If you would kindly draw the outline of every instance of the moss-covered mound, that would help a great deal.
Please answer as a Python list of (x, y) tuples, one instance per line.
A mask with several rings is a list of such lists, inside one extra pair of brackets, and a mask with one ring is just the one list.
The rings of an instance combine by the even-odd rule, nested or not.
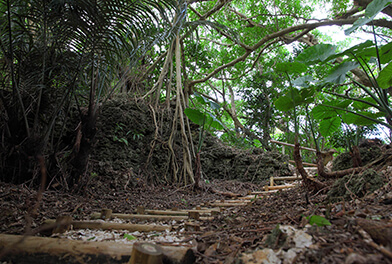
[(359, 174), (351, 175), (347, 175), (340, 179), (336, 180), (332, 187), (328, 193), (329, 199), (334, 202), (341, 200), (350, 200), (356, 198), (360, 198), (378, 189), (383, 185), (384, 179), (382, 175), (371, 169)]
[[(97, 140), (91, 159), (92, 172), (100, 176), (111, 177), (134, 184), (141, 178), (157, 181), (171, 180), (170, 175), (171, 165), (171, 152), (168, 147), (168, 141), (172, 130), (171, 113), (166, 110), (152, 110), (147, 104), (119, 98), (107, 102), (101, 109), (97, 124), (98, 131)], [(235, 179), (258, 182), (268, 179), (271, 175), (289, 175), (288, 156), (277, 153), (265, 152), (260, 151), (256, 154), (249, 151), (235, 149), (225, 145), (216, 137), (208, 135), (204, 142), (201, 153), (202, 175), (209, 179)], [(181, 167), (182, 150), (180, 132), (178, 131), (177, 138), (174, 142), (173, 149)], [(194, 143), (197, 144), (198, 137), (194, 136)], [(199, 134), (194, 130), (194, 135)]]
[[(380, 157), (381, 153), (382, 152), (380, 147), (375, 145), (374, 146), (362, 147), (359, 148), (360, 153), (363, 166), (371, 162)], [(353, 163), (351, 154), (349, 153), (342, 153), (333, 160), (333, 165), (332, 170), (335, 171), (343, 170), (348, 169), (353, 167)]]

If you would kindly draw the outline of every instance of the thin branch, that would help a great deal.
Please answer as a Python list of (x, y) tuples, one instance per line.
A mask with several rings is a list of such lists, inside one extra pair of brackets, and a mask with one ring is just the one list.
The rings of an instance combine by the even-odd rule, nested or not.
[(199, 83), (202, 83), (208, 80), (218, 73), (225, 69), (245, 60), (252, 52), (256, 50), (270, 41), (282, 37), (287, 34), (297, 31), (302, 30), (312, 30), (319, 27), (323, 26), (338, 25), (345, 25), (354, 23), (359, 17), (354, 17), (356, 18), (342, 19), (332, 20), (328, 20), (321, 22), (307, 24), (303, 24), (290, 27), (284, 29), (266, 36), (260, 40), (254, 45), (249, 47), (242, 56), (238, 57), (230, 62), (220, 66), (220, 67), (215, 68), (212, 72), (208, 74), (203, 78), (191, 81), (190, 84), (192, 86)]

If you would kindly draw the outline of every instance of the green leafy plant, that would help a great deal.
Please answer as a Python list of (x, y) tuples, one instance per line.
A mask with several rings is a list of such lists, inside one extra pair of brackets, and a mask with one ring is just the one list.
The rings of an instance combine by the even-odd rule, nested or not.
[(113, 137), (113, 141), (118, 142), (124, 143), (124, 144), (128, 146), (128, 141), (126, 137), (131, 131), (124, 133), (124, 124), (120, 123), (116, 123), (116, 125)]
[[(315, 107), (312, 111), (315, 118), (321, 120), (320, 127), (320, 133), (325, 136), (330, 135), (336, 131), (342, 122), (361, 126), (367, 126), (375, 124), (380, 124), (392, 130), (392, 111), (387, 90), (392, 86), (392, 65), (390, 62), (392, 59), (392, 43), (379, 47), (376, 35), (373, 27), (374, 43), (370, 40), (350, 48), (338, 53), (336, 51), (338, 47), (328, 44), (322, 44), (316, 45), (305, 50), (297, 57), (296, 61), (309, 65), (317, 64), (320, 66), (328, 65), (332, 61), (339, 63), (331, 69), (329, 74), (317, 83), (324, 88), (323, 92), (338, 98), (329, 100)], [(364, 17), (357, 20), (350, 28), (344, 32), (348, 35), (360, 27), (367, 24), (373, 20), (376, 15), (392, 2), (391, 0), (373, 0), (366, 8)], [(351, 78), (352, 83), (362, 92), (358, 92), (352, 88), (344, 93), (335, 92), (335, 90), (325, 89), (332, 85), (344, 85), (347, 77)], [(363, 72), (367, 80), (363, 78), (359, 81), (348, 74), (350, 71), (354, 71), (359, 67)], [(372, 68), (373, 63), (376, 67)]]
[(204, 96), (196, 92), (195, 91), (194, 95), (197, 100), (201, 105), (204, 109), (202, 111), (198, 109), (186, 108), (184, 111), (186, 115), (191, 121), (200, 126), (199, 135), (199, 139), (198, 143), (197, 152), (201, 152), (200, 151), (206, 135), (204, 131), (210, 131), (214, 129), (220, 130), (224, 128), (224, 125), (218, 119), (215, 114), (207, 110), (207, 105), (214, 111), (220, 110), (220, 105), (210, 100)]
[(354, 22), (353, 26), (348, 29), (345, 30), (345, 34), (348, 35), (350, 34), (360, 27), (367, 24), (373, 20), (379, 12), (380, 12), (392, 2), (391, 0), (375, 0), (370, 2), (370, 4), (366, 7), (365, 12), (365, 16), (361, 18)]
[(125, 232), (124, 237), (124, 238), (130, 241), (135, 240), (138, 238), (130, 234), (126, 234)]
[(183, 198), (182, 197), (181, 202), (185, 205), (187, 205), (189, 203)]
[[(304, 51), (297, 59), (311, 64), (316, 62), (321, 66), (337, 58), (345, 56), (346, 60), (331, 69), (329, 74), (317, 83), (322, 87), (324, 87), (323, 92), (337, 98), (327, 100), (313, 108), (312, 113), (315, 119), (320, 120), (320, 134), (326, 137), (333, 134), (340, 126), (342, 122), (355, 125), (366, 126), (380, 124), (392, 130), (392, 110), (386, 90), (392, 82), (392, 78), (389, 72), (392, 67), (389, 63), (384, 69), (379, 68), (379, 76), (376, 78), (369, 65), (372, 60), (371, 58), (378, 57), (379, 65), (383, 62), (387, 62), (392, 59), (389, 54), (392, 49), (391, 43), (384, 46), (378, 51), (378, 47), (370, 47), (374, 44), (370, 41), (367, 41), (342, 52), (333, 54), (329, 50), (325, 56), (316, 52), (325, 52), (326, 48), (322, 49), (316, 49), (315, 46)], [(363, 92), (358, 94), (353, 88), (351, 93), (346, 91), (344, 94), (331, 91), (326, 89), (334, 84), (339, 85), (344, 84), (349, 71), (361, 66), (369, 82), (369, 87), (352, 78), (352, 83)], [(318, 46), (330, 47), (331, 45), (318, 44)], [(324, 60), (315, 59), (323, 56)], [(382, 55), (388, 55), (391, 58), (386, 58)], [(382, 118), (382, 117), (386, 119), (386, 123)]]
[[(281, 72), (285, 74), (289, 83), (289, 91), (284, 95), (280, 97), (275, 101), (275, 105), (278, 110), (287, 112), (292, 110), (293, 115), (296, 138), (297, 139), (299, 132), (299, 127), (296, 107), (302, 104), (310, 103), (313, 99), (312, 97), (314, 93), (313, 88), (305, 87), (302, 89), (295, 88), (291, 78), (295, 74), (300, 74), (306, 71), (307, 69), (306, 65), (300, 62), (285, 62), (283, 63), (278, 63), (275, 70)], [(302, 79), (302, 83), (306, 80)]]
[(195, 186), (200, 187), (201, 172), (201, 168), (200, 153), (204, 140), (206, 136), (206, 131), (210, 131), (213, 129), (223, 129), (224, 126), (215, 115), (211, 112), (206, 109), (208, 105), (213, 111), (217, 111), (220, 109), (220, 105), (210, 100), (204, 96), (196, 92), (194, 94), (196, 99), (200, 103), (203, 108), (203, 112), (197, 109), (187, 108), (183, 111), (189, 119), (200, 126), (198, 143), (196, 155), (196, 161)]
[(133, 132), (130, 130), (126, 132), (125, 133), (124, 127), (126, 126), (122, 123), (116, 123), (116, 125), (113, 137), (113, 141), (119, 142), (124, 144), (128, 146), (129, 144), (128, 137), (131, 133), (132, 135), (132, 139), (135, 140), (140, 140), (145, 136), (141, 133)]
[(316, 215), (312, 215), (305, 218), (309, 221), (310, 226), (315, 224), (320, 227), (325, 226), (330, 226), (331, 224), (327, 219), (321, 216)]

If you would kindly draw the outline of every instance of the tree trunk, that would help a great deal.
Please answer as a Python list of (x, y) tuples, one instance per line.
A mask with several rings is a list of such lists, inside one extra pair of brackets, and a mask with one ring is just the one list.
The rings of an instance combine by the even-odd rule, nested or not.
[(91, 107), (88, 113), (81, 113), (81, 121), (73, 151), (73, 155), (71, 155), (71, 163), (73, 167), (68, 183), (71, 188), (76, 188), (77, 191), (79, 191), (87, 185), (87, 179), (83, 177), (87, 170), (89, 158), (91, 151), (93, 145), (95, 141), (95, 136), (97, 131), (96, 127), (97, 111), (95, 111), (94, 107)]
[(294, 158), (296, 166), (298, 171), (301, 175), (307, 191), (317, 192), (318, 191), (325, 187), (325, 185), (317, 180), (309, 178), (309, 177), (306, 171), (303, 166), (301, 154), (300, 156), (300, 144), (296, 141), (294, 148)]
[(294, 146), (294, 159), (296, 167), (298, 171), (302, 177), (302, 179), (306, 186), (307, 184), (308, 186), (309, 179), (308, 175), (306, 171), (303, 166), (301, 154), (300, 156), (300, 145), (297, 141)]

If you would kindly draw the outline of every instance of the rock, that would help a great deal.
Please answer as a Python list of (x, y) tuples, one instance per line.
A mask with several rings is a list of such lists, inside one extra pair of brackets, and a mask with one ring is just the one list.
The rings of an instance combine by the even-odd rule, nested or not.
[(244, 254), (238, 259), (242, 262), (239, 263), (245, 263), (264, 264), (268, 263), (269, 264), (281, 264), (282, 262), (277, 256), (275, 252), (271, 249), (265, 248), (266, 249), (257, 250), (251, 253)]
[[(141, 183), (140, 178), (144, 177), (159, 182), (172, 181), (172, 172), (171, 153), (167, 146), (172, 129), (171, 114), (165, 111), (156, 111), (157, 121), (163, 122), (159, 124), (158, 139), (154, 141), (156, 127), (155, 126), (152, 112), (146, 104), (138, 103), (130, 99), (114, 98), (103, 105), (97, 121), (97, 141), (91, 157), (92, 165), (95, 174), (102, 177), (112, 177), (112, 187), (122, 187), (126, 184), (131, 188)], [(288, 160), (288, 156), (275, 152), (255, 151), (235, 149), (226, 145), (218, 138), (208, 133), (200, 153), (202, 177), (212, 180), (217, 179), (251, 181), (259, 183), (270, 178), (271, 175), (290, 175)], [(177, 137), (174, 141), (173, 147), (180, 172), (182, 164), (182, 146), (180, 132), (178, 130)], [(199, 126), (190, 126), (196, 131), (192, 131), (195, 146), (198, 142)], [(152, 150), (153, 142), (156, 144)]]

